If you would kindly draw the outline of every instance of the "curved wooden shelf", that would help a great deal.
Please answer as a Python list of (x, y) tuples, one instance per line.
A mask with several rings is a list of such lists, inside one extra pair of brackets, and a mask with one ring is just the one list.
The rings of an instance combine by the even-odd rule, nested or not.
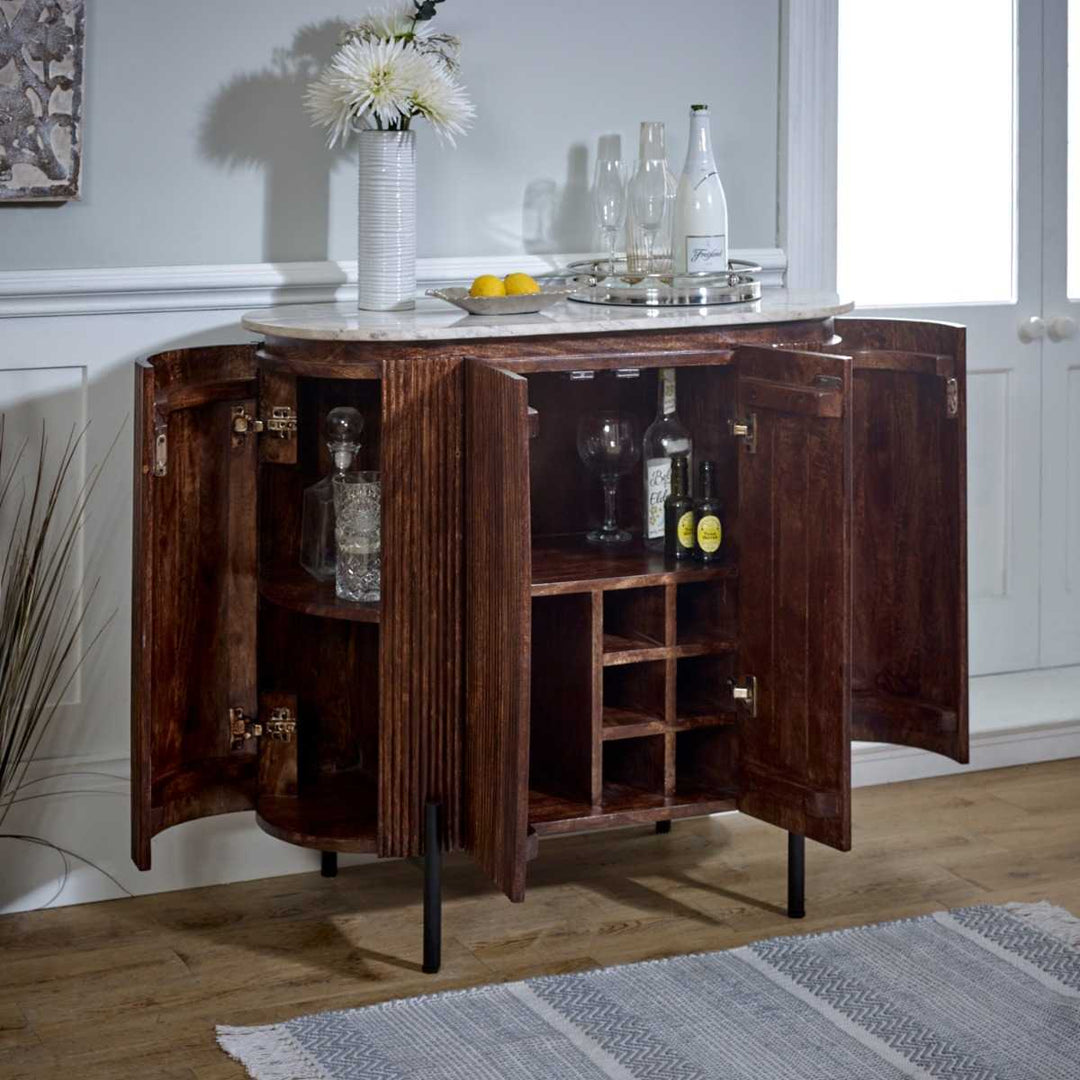
[(375, 778), (359, 772), (320, 775), (316, 787), (310, 786), (295, 797), (263, 797), (259, 799), (256, 812), (257, 823), (264, 831), (280, 840), (300, 846), (344, 853), (377, 853), (377, 800), (378, 784)]
[(661, 585), (672, 583), (719, 580), (738, 577), (736, 567), (730, 563), (704, 565), (696, 562), (677, 562), (645, 548), (637, 541), (620, 548), (607, 550), (588, 544), (581, 535), (536, 538), (532, 546), (532, 596), (542, 596), (601, 590), (613, 590)]
[(269, 566), (260, 571), (259, 594), (276, 605), (306, 614), (322, 617), (356, 622), (379, 623), (381, 615), (381, 605), (377, 603), (359, 603), (340, 600), (336, 597), (333, 582), (320, 582), (311, 577), (301, 566)]

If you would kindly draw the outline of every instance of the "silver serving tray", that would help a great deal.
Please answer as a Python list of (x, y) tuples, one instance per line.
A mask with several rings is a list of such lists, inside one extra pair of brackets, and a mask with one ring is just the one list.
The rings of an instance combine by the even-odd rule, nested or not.
[(569, 264), (563, 275), (576, 286), (569, 299), (582, 303), (646, 307), (694, 307), (752, 302), (761, 298), (762, 285), (753, 275), (761, 272), (761, 266), (742, 260), (729, 260), (728, 272), (672, 276), (669, 272), (652, 279), (654, 287), (642, 287), (643, 277), (639, 272), (629, 272), (624, 258), (615, 260), (615, 275), (608, 275), (609, 261), (602, 259), (581, 261)]
[(454, 287), (427, 290), (426, 295), (446, 301), (473, 315), (517, 315), (537, 313), (568, 297), (573, 289), (563, 285), (543, 287), (539, 293), (500, 297), (471, 297), (468, 288)]

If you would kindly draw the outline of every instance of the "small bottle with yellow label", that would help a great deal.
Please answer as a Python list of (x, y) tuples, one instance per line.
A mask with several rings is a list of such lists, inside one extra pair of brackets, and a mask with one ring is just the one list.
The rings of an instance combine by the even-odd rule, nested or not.
[(694, 504), (695, 524), (695, 555), (698, 560), (707, 563), (716, 562), (721, 559), (722, 526), (723, 508), (715, 492), (715, 463), (711, 461), (702, 461), (700, 467), (700, 485), (698, 497)]
[(678, 560), (693, 558), (695, 549), (695, 519), (693, 499), (689, 495), (689, 481), (688, 458), (686, 454), (675, 454), (671, 460), (671, 491), (664, 503), (664, 525), (665, 555)]

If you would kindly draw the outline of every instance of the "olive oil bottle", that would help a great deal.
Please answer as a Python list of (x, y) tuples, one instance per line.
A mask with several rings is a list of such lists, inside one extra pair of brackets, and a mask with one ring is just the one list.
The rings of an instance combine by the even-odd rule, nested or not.
[(723, 508), (715, 492), (715, 464), (712, 460), (701, 461), (699, 495), (694, 504), (695, 524), (695, 554), (697, 559), (705, 563), (718, 562), (721, 558), (722, 524)]
[(667, 496), (664, 506), (664, 532), (665, 554), (678, 560), (693, 558), (695, 549), (695, 523), (694, 504), (689, 492), (689, 477), (688, 458), (686, 454), (675, 454), (671, 460), (671, 493)]

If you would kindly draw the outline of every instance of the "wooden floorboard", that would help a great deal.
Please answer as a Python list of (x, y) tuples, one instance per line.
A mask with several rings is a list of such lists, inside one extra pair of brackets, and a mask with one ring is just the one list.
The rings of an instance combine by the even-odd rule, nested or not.
[(333, 881), (311, 874), (0, 917), (0, 1079), (228, 1080), (245, 1076), (214, 1044), (214, 1024), (264, 1024), (311, 1012), (537, 974), (568, 971), (701, 950), (731, 948), (762, 937), (858, 925), (972, 903), (1049, 899), (1080, 914), (1080, 758), (1072, 760), (857, 790), (854, 794), (854, 850), (846, 855), (808, 844), (807, 919), (795, 923), (784, 918), (786, 842), (782, 832), (738, 815), (675, 823), (669, 835), (655, 835), (651, 827), (542, 841), (525, 904), (512, 905), (489, 887), (469, 859), (454, 855), (446, 865), (443, 972), (434, 977), (421, 975), (420, 869), (399, 861), (342, 871)]

